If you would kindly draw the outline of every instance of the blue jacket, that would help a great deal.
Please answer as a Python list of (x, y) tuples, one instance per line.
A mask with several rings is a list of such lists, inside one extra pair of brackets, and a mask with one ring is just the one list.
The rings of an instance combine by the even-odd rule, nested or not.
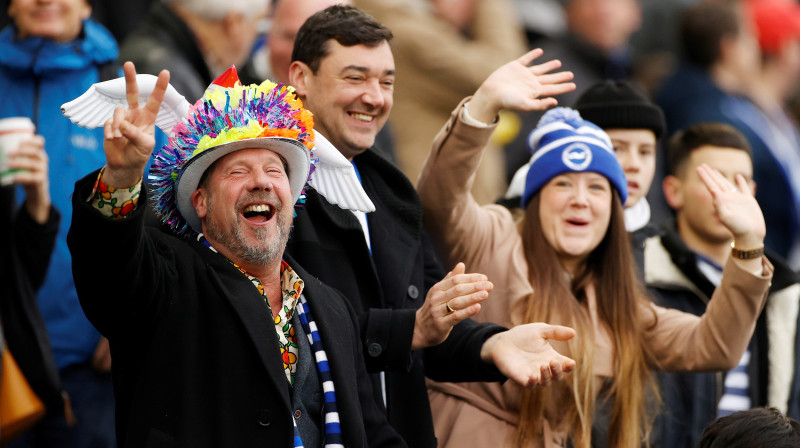
[[(83, 23), (83, 32), (79, 38), (68, 43), (60, 43), (37, 37), (19, 40), (14, 25), (5, 28), (0, 33), (0, 107), (0, 118), (15, 116), (28, 116), (36, 123), (37, 132), (46, 139), (45, 147), (49, 158), (50, 187), (53, 204), (63, 214), (55, 247), (44, 284), (38, 295), (39, 305), (48, 330), (57, 365), (61, 368), (90, 360), (99, 339), (99, 334), (85, 317), (80, 307), (72, 276), (71, 258), (66, 243), (66, 237), (72, 213), (70, 198), (75, 182), (86, 174), (105, 164), (102, 129), (89, 130), (75, 125), (62, 115), (60, 108), (62, 104), (79, 96), (92, 84), (99, 81), (99, 70), (118, 59), (118, 46), (110, 33), (95, 21), (88, 20)], [(98, 261), (102, 259), (102, 247), (108, 242), (97, 242)], [(20, 189), (20, 200), (25, 195)]]

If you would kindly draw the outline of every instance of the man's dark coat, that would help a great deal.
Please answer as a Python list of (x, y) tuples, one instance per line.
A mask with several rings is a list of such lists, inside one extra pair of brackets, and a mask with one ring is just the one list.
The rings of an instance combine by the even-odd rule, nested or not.
[[(441, 381), (496, 381), (505, 379), (494, 367), (480, 361), (480, 349), (486, 338), (504, 329), (492, 324), (479, 324), (471, 320), (464, 321), (455, 327), (446, 341), (438, 346), (414, 352), (410, 350), (416, 311), (424, 302), (428, 289), (445, 276), (422, 224), (422, 210), (418, 195), (409, 181), (398, 169), (371, 148), (354, 158), (364, 189), (377, 209), (367, 215), (372, 251), (367, 246), (360, 224), (352, 213), (329, 203), (314, 190), (307, 191), (307, 205), (298, 212), (286, 251), (321, 281), (340, 290), (356, 310), (359, 317), (363, 347), (369, 372), (385, 371), (387, 410), (389, 421), (411, 447), (435, 447), (436, 443), (424, 376)], [(373, 375), (376, 402), (383, 401), (378, 375)]]
[[(120, 447), (242, 447), (293, 446), (291, 391), (284, 372), (277, 337), (267, 304), (252, 283), (222, 256), (195, 241), (181, 239), (144, 224), (145, 207), (139, 207), (131, 217), (121, 221), (107, 220), (85, 201), (97, 176), (96, 172), (77, 182), (73, 198), (74, 215), (68, 239), (73, 256), (73, 270), (79, 295), (88, 318), (110, 341), (113, 360), (113, 377), (117, 402), (117, 434)], [(347, 447), (405, 446), (388, 424), (372, 398), (370, 380), (363, 363), (355, 315), (340, 294), (321, 283), (289, 258), (284, 258), (305, 282), (304, 294), (315, 318), (333, 375), (343, 436)], [(139, 204), (148, 201), (144, 189)]]

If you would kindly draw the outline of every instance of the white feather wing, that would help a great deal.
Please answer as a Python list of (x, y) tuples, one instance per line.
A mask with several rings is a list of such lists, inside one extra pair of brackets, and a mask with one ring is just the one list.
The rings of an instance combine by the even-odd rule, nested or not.
[(318, 158), (318, 162), (310, 180), (309, 184), (331, 203), (339, 206), (340, 208), (363, 212), (370, 212), (375, 211), (375, 206), (364, 191), (352, 165), (329, 141), (316, 131), (314, 155)]
[[(94, 84), (84, 93), (79, 97), (61, 106), (62, 113), (74, 123), (87, 128), (95, 128), (103, 126), (107, 120), (111, 118), (117, 106), (127, 106), (126, 89), (124, 77), (114, 79)], [(156, 125), (169, 136), (171, 136), (173, 127), (181, 120), (188, 115), (190, 104), (173, 86), (169, 84), (157, 116)], [(136, 76), (139, 92), (139, 105), (143, 108), (155, 87), (157, 77), (149, 74), (139, 74)]]

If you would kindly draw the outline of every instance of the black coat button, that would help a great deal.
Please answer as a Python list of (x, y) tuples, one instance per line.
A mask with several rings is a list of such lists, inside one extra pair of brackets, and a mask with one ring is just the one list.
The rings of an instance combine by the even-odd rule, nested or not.
[(373, 357), (377, 357), (381, 354), (383, 350), (380, 344), (378, 343), (373, 342), (368, 345), (368, 354)]
[(300, 419), (302, 412), (298, 409), (299, 410), (295, 410), (294, 414), (294, 418), (296, 419)]
[(417, 299), (419, 296), (419, 292), (418, 288), (414, 285), (410, 285), (407, 290), (408, 296), (412, 299)]
[(271, 424), (271, 414), (269, 410), (263, 410), (260, 414), (258, 421), (258, 425), (266, 427)]

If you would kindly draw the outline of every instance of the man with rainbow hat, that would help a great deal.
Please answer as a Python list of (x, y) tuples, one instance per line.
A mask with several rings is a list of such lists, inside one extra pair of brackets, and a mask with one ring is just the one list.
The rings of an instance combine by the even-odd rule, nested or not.
[[(74, 215), (68, 239), (77, 289), (87, 317), (111, 343), (119, 447), (242, 447), (289, 446), (326, 447), (405, 446), (372, 399), (370, 380), (365, 370), (356, 317), (341, 294), (319, 282), (283, 253), (293, 217), (293, 211), (312, 170), (314, 138), (312, 117), (289, 88), (266, 81), (260, 85), (242, 86), (236, 78), (219, 81), (177, 121), (168, 143), (156, 153), (150, 173), (153, 197), (142, 186), (142, 176), (154, 146), (154, 125), (168, 86), (169, 72), (162, 72), (145, 104), (139, 105), (139, 86), (132, 62), (124, 64), (127, 108), (118, 106), (104, 126), (106, 166), (76, 183), (73, 199)], [(172, 233), (144, 225), (145, 203), (150, 200)]]

